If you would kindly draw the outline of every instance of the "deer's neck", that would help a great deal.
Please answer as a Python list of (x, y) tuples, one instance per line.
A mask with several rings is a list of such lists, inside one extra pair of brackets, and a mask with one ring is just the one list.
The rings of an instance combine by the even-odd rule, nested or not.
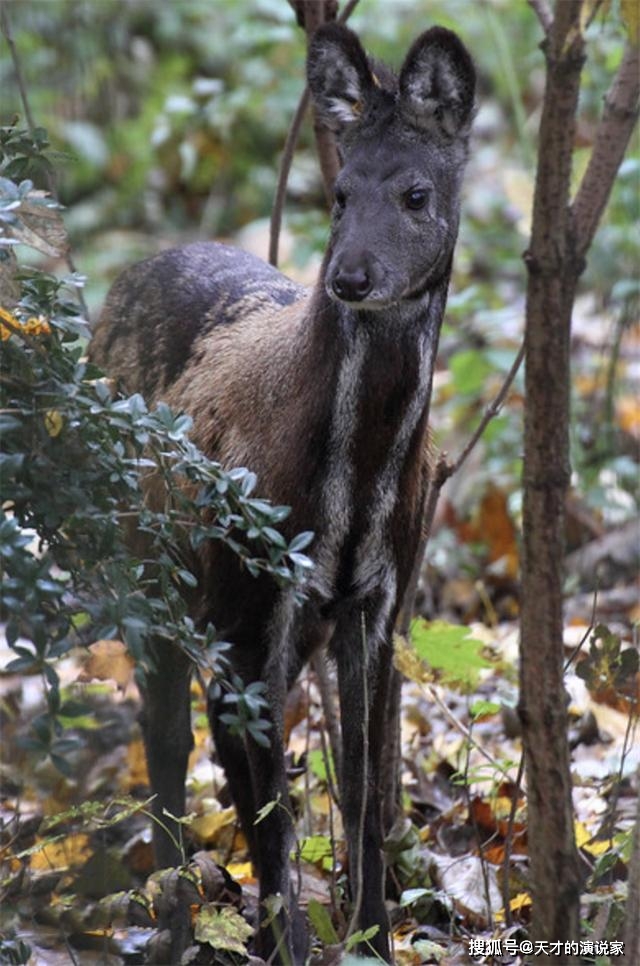
[(358, 313), (317, 293), (313, 326), (321, 327), (324, 346), (332, 337), (333, 381), (326, 439), (325, 469), (320, 497), (322, 520), (317, 550), (318, 565), (318, 589), (328, 600), (341, 596), (364, 596), (382, 581), (381, 567), (388, 583), (394, 569), (390, 547), (390, 525), (400, 503), (419, 506), (422, 481), (422, 465), (434, 363), (447, 286), (446, 281), (409, 304), (404, 303), (376, 313)]

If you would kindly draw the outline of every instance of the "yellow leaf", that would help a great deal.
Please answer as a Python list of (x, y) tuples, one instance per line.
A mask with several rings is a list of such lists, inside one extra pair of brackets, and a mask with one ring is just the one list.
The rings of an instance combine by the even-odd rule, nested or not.
[(630, 396), (626, 396), (617, 400), (616, 405), (616, 413), (617, 419), (622, 429), (631, 435), (640, 438), (640, 402), (636, 397)]
[(26, 333), (30, 335), (47, 335), (51, 334), (51, 326), (44, 316), (36, 317), (31, 317), (24, 323), (23, 328)]
[(325, 816), (330, 814), (332, 803), (330, 795), (325, 791), (312, 794), (311, 801), (312, 814), (315, 816), (323, 815)]
[(244, 862), (230, 863), (225, 866), (229, 874), (237, 881), (241, 884), (250, 884), (256, 881), (254, 876), (252, 862)]
[(0, 339), (5, 342), (12, 335), (15, 328), (19, 327), (20, 324), (13, 314), (0, 307), (0, 320), (9, 324), (5, 325), (0, 324)]
[(54, 870), (58, 871), (83, 864), (89, 856), (90, 851), (89, 836), (84, 833), (76, 833), (68, 836), (62, 840), (52, 841), (42, 840), (42, 848), (31, 855), (31, 869), (37, 871), (49, 871)]
[(591, 855), (595, 857), (602, 855), (611, 850), (612, 846), (611, 840), (595, 840), (583, 845), (583, 849)]
[(514, 911), (531, 906), (532, 902), (531, 897), (528, 893), (520, 893), (511, 899), (509, 905), (511, 910)]
[(135, 664), (128, 652), (124, 643), (116, 640), (99, 640), (88, 647), (89, 654), (83, 662), (83, 669), (78, 677), (78, 681), (87, 682), (95, 679), (102, 680), (113, 680), (119, 688), (123, 690), (130, 684), (133, 679)]
[(205, 842), (211, 842), (215, 839), (220, 830), (235, 823), (236, 819), (236, 813), (234, 808), (230, 807), (219, 812), (208, 813), (204, 815), (196, 817), (190, 824), (191, 829), (196, 836), (201, 840)]
[(594, 840), (593, 834), (582, 822), (576, 821), (574, 824), (574, 829), (577, 847), (596, 857), (610, 850), (611, 844), (611, 840)]
[(427, 668), (414, 649), (405, 638), (399, 635), (394, 635), (394, 665), (401, 674), (413, 681), (417, 683), (431, 683), (434, 679), (433, 673)]
[(28, 335), (49, 335), (51, 332), (51, 327), (47, 319), (43, 316), (28, 318), (25, 322), (19, 319), (11, 313), (0, 307), (0, 340), (5, 341), (13, 334), (17, 331), (21, 331)]
[(621, 16), (627, 31), (627, 35), (630, 42), (636, 46), (640, 46), (640, 3), (636, 0), (621, 0)]
[(574, 824), (574, 832), (576, 841), (576, 845), (579, 849), (592, 838), (592, 834), (582, 822), (576, 821)]
[(120, 785), (125, 791), (142, 786), (147, 786), (150, 784), (148, 774), (146, 758), (143, 740), (139, 738), (130, 742), (127, 747), (127, 767), (126, 772), (122, 772), (120, 776)]
[(59, 411), (55, 410), (48, 410), (44, 416), (44, 421), (46, 430), (49, 435), (54, 438), (58, 436), (62, 430), (64, 423), (63, 417)]

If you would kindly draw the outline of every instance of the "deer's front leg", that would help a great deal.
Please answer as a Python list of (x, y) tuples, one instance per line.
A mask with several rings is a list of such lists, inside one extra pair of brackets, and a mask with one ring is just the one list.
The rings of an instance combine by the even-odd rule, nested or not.
[(343, 752), (343, 773), (341, 783), (342, 810), (348, 849), (351, 898), (358, 913), (357, 928), (363, 930), (375, 925), (379, 927), (375, 936), (359, 947), (362, 953), (372, 955), (372, 950), (385, 961), (390, 962), (389, 925), (384, 900), (384, 882), (381, 763), (384, 733), (384, 709), (391, 665), (391, 639), (376, 643), (369, 639), (366, 621), (358, 614), (350, 617), (348, 628), (338, 627), (335, 642), (341, 712)]

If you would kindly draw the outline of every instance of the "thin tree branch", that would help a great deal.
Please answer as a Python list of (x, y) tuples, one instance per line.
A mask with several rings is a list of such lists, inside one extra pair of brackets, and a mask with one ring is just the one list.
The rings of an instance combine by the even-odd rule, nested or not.
[(449, 475), (449, 463), (445, 452), (440, 452), (428, 485), (423, 514), (421, 535), (416, 554), (412, 571), (405, 592), (397, 624), (397, 631), (402, 637), (407, 637), (414, 611), (416, 596), (423, 562), (432, 527), (433, 520), (441, 488)]
[(337, 18), (338, 23), (345, 23), (349, 18), (360, 0), (349, 0)]
[[(325, 721), (325, 729), (329, 737), (329, 744), (333, 758), (333, 766), (336, 776), (342, 776), (342, 754), (340, 740), (340, 727), (333, 703), (333, 697), (334, 689), (328, 671), (326, 650), (323, 648), (312, 657), (311, 663), (317, 679)], [(338, 805), (340, 804), (340, 797), (337, 790), (334, 786), (333, 779), (327, 765), (327, 782), (329, 789)]]
[(522, 793), (522, 783), (524, 775), (525, 765), (524, 751), (520, 757), (517, 775), (515, 779), (506, 834), (504, 838), (504, 857), (501, 869), (501, 889), (503, 898), (505, 915), (505, 924), (508, 929), (513, 925), (513, 918), (509, 900), (510, 896), (511, 868), (511, 856), (513, 841), (513, 833), (519, 797)]
[(525, 347), (523, 342), (499, 391), (486, 409), (481, 421), (465, 447), (450, 468), (448, 476), (452, 475), (459, 470), (483, 434), (488, 424), (500, 411), (524, 358)]
[[(302, 93), (288, 133), (283, 151), (270, 223), (269, 262), (274, 266), (278, 265), (279, 243), (287, 185), (291, 166), (300, 131), (309, 102), (309, 90), (306, 86)], [(330, 203), (332, 185), (338, 168), (328, 167), (338, 161), (331, 133), (314, 125), (317, 147), (327, 199)], [(294, 10), (299, 24), (305, 28), (310, 37), (312, 22), (307, 23), (307, 14), (312, 12), (304, 3), (288, 0)], [(337, 18), (338, 23), (345, 23), (360, 0), (350, 0)], [(322, 131), (326, 131), (326, 136), (331, 139), (333, 160), (328, 157), (331, 153), (325, 144), (325, 136)], [(325, 18), (335, 14), (334, 6), (325, 8)], [(313, 29), (323, 22), (315, 16)], [(316, 16), (318, 8), (314, 4), (313, 12)]]
[(423, 517), (422, 535), (416, 555), (414, 565), (404, 597), (397, 626), (398, 632), (403, 636), (407, 635), (412, 617), (420, 574), (441, 489), (447, 480), (459, 470), (477, 444), (488, 424), (500, 411), (524, 358), (524, 342), (520, 348), (500, 389), (486, 409), (478, 426), (456, 459), (451, 463), (444, 452), (439, 453), (428, 487)]
[(33, 132), (35, 125), (33, 117), (31, 113), (30, 106), (20, 60), (13, 36), (7, 10), (8, 5), (7, 0), (0, 0), (0, 26), (9, 48), (16, 78), (16, 82), (20, 95), (26, 120), (30, 131)]
[(596, 131), (595, 140), (590, 160), (575, 197), (572, 208), (575, 235), (578, 255), (583, 257), (592, 242), (639, 114), (640, 84), (640, 49), (628, 42), (618, 71), (605, 97), (604, 110)]
[(546, 35), (549, 34), (553, 25), (553, 14), (551, 9), (545, 0), (528, 0), (528, 3), (536, 14)]
[(294, 154), (303, 120), (309, 104), (310, 94), (308, 87), (304, 88), (286, 138), (281, 161), (270, 223), (269, 263), (274, 266), (278, 265), (279, 243), (283, 212), (289, 175)]
[[(12, 34), (11, 25), (7, 11), (8, 5), (7, 0), (0, 0), (0, 28), (7, 42), (10, 52), (15, 74), (16, 82), (19, 91), (28, 128), (32, 136), (36, 127), (30, 106), (28, 94), (21, 65), (20, 57)], [(90, 320), (88, 308), (83, 292), (79, 287), (74, 286), (76, 296), (85, 319)], [(57, 198), (57, 187), (55, 178), (52, 172), (47, 170), (46, 174), (48, 189), (53, 198)], [(67, 251), (65, 257), (66, 262), (72, 274), (78, 272), (71, 252)]]
[[(626, 925), (624, 929), (625, 950), (624, 963), (628, 966), (632, 966), (640, 961), (640, 930), (637, 925), (640, 920), (640, 797), (638, 797), (635, 826), (632, 837), (631, 856), (628, 865), (628, 894), (626, 914)], [(636, 774), (636, 788), (640, 777), (640, 767)]]

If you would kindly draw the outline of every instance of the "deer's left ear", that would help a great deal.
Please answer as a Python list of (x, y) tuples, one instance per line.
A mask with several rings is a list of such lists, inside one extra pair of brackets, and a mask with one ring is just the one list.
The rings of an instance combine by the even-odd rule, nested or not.
[(473, 114), (476, 75), (473, 62), (465, 46), (455, 33), (441, 27), (433, 27), (421, 35), (413, 44), (408, 53), (399, 75), (400, 109), (408, 122), (418, 129), (440, 133), (449, 138), (467, 134)]

